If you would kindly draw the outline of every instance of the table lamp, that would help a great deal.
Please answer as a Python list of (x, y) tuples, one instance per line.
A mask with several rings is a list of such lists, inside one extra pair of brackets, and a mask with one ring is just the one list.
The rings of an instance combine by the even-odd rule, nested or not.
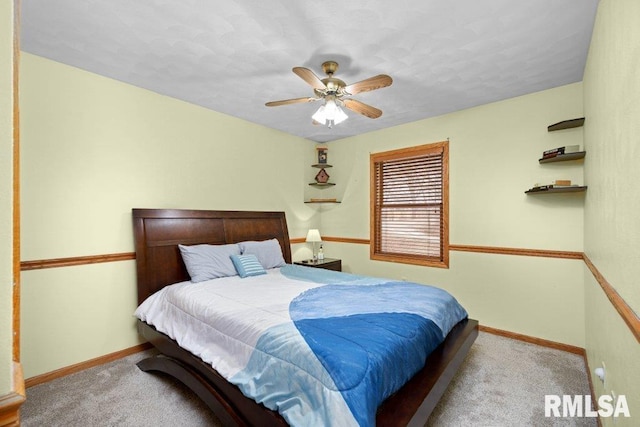
[(322, 242), (320, 234), (318, 229), (309, 229), (308, 232), (306, 239), (306, 242), (311, 242), (313, 245), (313, 260), (316, 261), (317, 259), (317, 249), (316, 247), (317, 243)]

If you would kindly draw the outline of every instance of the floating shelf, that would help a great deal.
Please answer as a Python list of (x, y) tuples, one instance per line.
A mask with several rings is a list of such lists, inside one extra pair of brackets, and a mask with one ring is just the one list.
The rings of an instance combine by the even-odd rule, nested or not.
[[(584, 192), (587, 190), (587, 186), (576, 186), (578, 185), (564, 186), (546, 185), (544, 186), (534, 187), (524, 192), (528, 195), (533, 194), (564, 193), (571, 193)], [(586, 150), (572, 153), (560, 154), (553, 157), (545, 158), (541, 158), (538, 160), (540, 164), (576, 160), (584, 158), (586, 154)], [(579, 127), (584, 125), (585, 117), (566, 120), (548, 126), (548, 132)], [(560, 148), (556, 150), (560, 151)]]
[(314, 204), (331, 203), (335, 204), (337, 203), (341, 203), (341, 201), (333, 200), (309, 200), (311, 201), (306, 201), (303, 203), (310, 204)]
[(578, 118), (574, 119), (566, 120), (548, 126), (548, 132), (566, 129), (579, 127), (583, 126), (585, 119), (583, 116), (582, 118)]
[(325, 187), (334, 186), (337, 184), (333, 183), (321, 183), (313, 182), (308, 184), (311, 186), (320, 187)]
[(565, 161), (576, 160), (584, 158), (586, 154), (586, 151), (582, 151), (578, 152), (565, 154), (561, 154), (554, 157), (547, 158), (543, 158), (539, 159), (539, 164)]
[(312, 167), (317, 168), (321, 168), (319, 169), (326, 168), (330, 168), (334, 166), (327, 164), (313, 164)]
[(537, 190), (532, 189), (525, 191), (525, 194), (533, 194), (554, 193), (558, 193), (579, 192), (583, 192), (587, 190), (587, 186), (571, 186), (573, 187), (555, 188), (551, 188), (547, 189)]

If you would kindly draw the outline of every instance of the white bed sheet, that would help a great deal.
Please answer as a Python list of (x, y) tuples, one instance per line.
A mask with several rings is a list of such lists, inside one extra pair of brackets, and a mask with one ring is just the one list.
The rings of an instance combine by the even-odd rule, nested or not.
[(230, 378), (245, 367), (259, 338), (267, 329), (278, 325), (291, 323), (289, 312), (289, 302), (302, 292), (323, 284), (291, 279), (281, 274), (278, 268), (268, 270), (266, 275), (243, 278), (236, 276), (214, 279), (197, 283), (187, 281), (168, 286), (151, 296), (141, 304), (135, 312), (135, 316), (177, 341), (180, 346), (210, 364), (225, 378)]

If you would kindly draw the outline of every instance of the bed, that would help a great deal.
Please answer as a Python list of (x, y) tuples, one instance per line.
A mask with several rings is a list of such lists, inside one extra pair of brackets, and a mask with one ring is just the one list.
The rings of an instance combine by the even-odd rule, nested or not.
[[(271, 276), (289, 275), (299, 276), (316, 269), (291, 265), (291, 251), (285, 215), (281, 212), (218, 211), (165, 209), (133, 209), (133, 218), (138, 286), (138, 302), (142, 305), (151, 295), (163, 293), (178, 284), (190, 281), (190, 276), (182, 258), (180, 246), (209, 245), (228, 245), (243, 242), (275, 240), (287, 265), (269, 272), (255, 280), (271, 280)], [(200, 357), (178, 345), (179, 338), (173, 339), (149, 323), (138, 319), (138, 332), (159, 350), (159, 354), (138, 362), (140, 370), (161, 372), (176, 378), (196, 393), (225, 425), (252, 426), (287, 426), (287, 422), (281, 414), (244, 395), (239, 386), (231, 382)], [(478, 334), (478, 322), (465, 317), (454, 325), (440, 344), (427, 356), (425, 364), (403, 385), (381, 403), (373, 415), (376, 425), (387, 426), (424, 425), (433, 409), (461, 364)], [(314, 284), (314, 278), (304, 280), (311, 292), (327, 287)], [(296, 277), (286, 277), (296, 284), (304, 287)], [(330, 276), (336, 280), (342, 276)], [(339, 287), (340, 292), (348, 287)]]

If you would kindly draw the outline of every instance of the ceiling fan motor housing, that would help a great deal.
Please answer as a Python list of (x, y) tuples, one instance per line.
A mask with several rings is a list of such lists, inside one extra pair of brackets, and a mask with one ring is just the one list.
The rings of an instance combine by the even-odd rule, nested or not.
[(330, 76), (336, 72), (338, 70), (339, 66), (337, 62), (333, 61), (327, 61), (322, 64), (322, 68), (324, 73)]
[(321, 90), (315, 89), (315, 93), (321, 96), (332, 95), (339, 96), (343, 96), (345, 93), (343, 89), (347, 84), (343, 81), (333, 77), (329, 77), (321, 80), (325, 85), (326, 89)]

